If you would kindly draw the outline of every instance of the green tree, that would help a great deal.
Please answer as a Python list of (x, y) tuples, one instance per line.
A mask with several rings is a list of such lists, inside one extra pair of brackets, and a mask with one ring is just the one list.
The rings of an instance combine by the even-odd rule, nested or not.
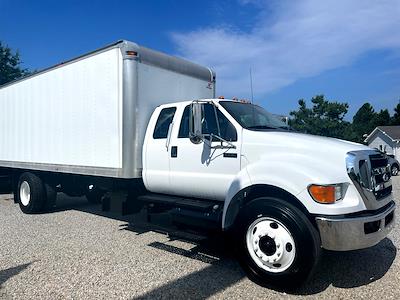
[(25, 75), (29, 74), (28, 70), (21, 67), (21, 62), (19, 53), (16, 50), (15, 54), (7, 45), (3, 45), (0, 40), (0, 86), (8, 82), (19, 78)]
[(391, 121), (391, 118), (388, 109), (383, 109), (378, 113), (376, 114), (374, 122), (375, 124), (375, 126), (385, 126), (390, 125)]
[(310, 99), (313, 105), (312, 108), (308, 108), (305, 101), (303, 99), (299, 100), (299, 109), (296, 111), (291, 111), (290, 114), (293, 118), (289, 120), (289, 124), (296, 130), (307, 133), (332, 137), (341, 138), (345, 138), (345, 137), (349, 124), (344, 118), (348, 110), (348, 103), (341, 103), (334, 101), (329, 101), (325, 99), (324, 95), (318, 95)]
[(391, 119), (391, 125), (400, 125), (400, 99), (399, 102), (395, 108), (394, 109), (395, 112), (392, 118)]
[(357, 142), (363, 142), (365, 134), (369, 134), (376, 126), (377, 115), (373, 108), (371, 104), (367, 102), (362, 105), (358, 110), (354, 116), (353, 121), (351, 127), (351, 134), (347, 137), (350, 139)]

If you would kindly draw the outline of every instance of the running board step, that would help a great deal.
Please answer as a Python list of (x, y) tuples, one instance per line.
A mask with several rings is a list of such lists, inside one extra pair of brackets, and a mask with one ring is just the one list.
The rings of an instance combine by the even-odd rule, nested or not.
[(148, 194), (138, 197), (138, 200), (148, 203), (168, 205), (169, 206), (203, 212), (207, 212), (214, 211), (221, 209), (223, 203), (214, 202), (216, 201), (201, 200), (189, 198), (185, 198), (160, 194)]

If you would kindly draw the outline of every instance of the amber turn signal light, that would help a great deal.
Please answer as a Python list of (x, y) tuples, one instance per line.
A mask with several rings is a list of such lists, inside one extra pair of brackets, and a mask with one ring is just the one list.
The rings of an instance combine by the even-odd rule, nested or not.
[(339, 185), (317, 185), (313, 184), (308, 187), (308, 190), (313, 199), (317, 202), (324, 204), (331, 204), (336, 202), (336, 201), (341, 199), (341, 186)]
[(135, 51), (128, 50), (127, 52), (126, 50), (126, 55), (133, 56), (137, 56), (137, 52)]

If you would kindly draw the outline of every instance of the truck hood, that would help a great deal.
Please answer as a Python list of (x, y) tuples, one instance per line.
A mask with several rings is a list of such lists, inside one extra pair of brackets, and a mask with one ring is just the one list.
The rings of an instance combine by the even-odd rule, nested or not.
[(370, 150), (372, 149), (364, 145), (339, 139), (293, 132), (279, 131), (255, 131), (243, 130), (243, 144), (255, 144), (270, 150), (275, 149), (275, 150), (282, 149), (286, 153), (293, 152), (297, 153), (318, 154), (322, 154), (325, 156), (328, 154), (343, 155), (350, 151), (361, 150)]
[(301, 172), (306, 172), (307, 169), (318, 177), (325, 177), (334, 180), (339, 180), (339, 178), (348, 178), (345, 165), (345, 160), (347, 152), (361, 150), (371, 150), (371, 148), (360, 144), (338, 139), (284, 131), (257, 131), (243, 130), (242, 158), (242, 167), (253, 164), (265, 163), (267, 165), (275, 165), (276, 168), (286, 167)]

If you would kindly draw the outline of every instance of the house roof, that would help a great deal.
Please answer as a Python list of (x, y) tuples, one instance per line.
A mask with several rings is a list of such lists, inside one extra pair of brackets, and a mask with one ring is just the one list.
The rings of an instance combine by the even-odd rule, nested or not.
[(365, 142), (367, 142), (368, 144), (369, 141), (375, 133), (379, 131), (386, 135), (387, 136), (393, 141), (400, 141), (400, 126), (378, 126), (366, 137)]

